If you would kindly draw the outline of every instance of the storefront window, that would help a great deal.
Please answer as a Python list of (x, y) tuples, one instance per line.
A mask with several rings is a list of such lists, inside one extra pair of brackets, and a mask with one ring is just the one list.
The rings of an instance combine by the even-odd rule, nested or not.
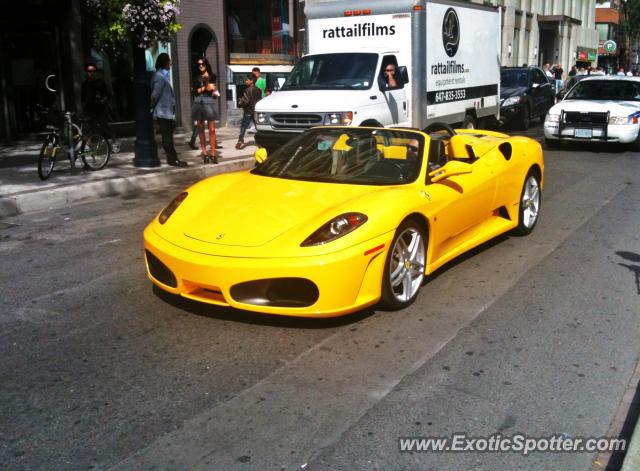
[(270, 0), (258, 2), (251, 0), (227, 0), (226, 4), (227, 18), (228, 40), (231, 64), (241, 64), (266, 62), (288, 64), (292, 63), (295, 55), (295, 44), (293, 38), (293, 29), (294, 7), (296, 2), (292, 0)]
[(130, 121), (134, 119), (133, 106), (133, 60), (130, 51), (123, 51), (118, 54), (110, 55), (104, 52), (91, 48), (87, 62), (95, 63), (98, 73), (98, 77), (102, 78), (105, 82), (110, 91), (111, 97), (109, 105), (109, 116), (111, 121)]

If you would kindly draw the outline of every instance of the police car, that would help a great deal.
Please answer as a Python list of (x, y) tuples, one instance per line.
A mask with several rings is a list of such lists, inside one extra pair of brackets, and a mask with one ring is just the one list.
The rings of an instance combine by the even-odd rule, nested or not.
[(621, 76), (593, 76), (579, 81), (567, 94), (564, 99), (549, 110), (544, 123), (545, 140), (549, 148), (553, 147), (564, 141), (615, 142), (625, 144), (632, 144), (635, 150), (640, 150), (640, 78)]

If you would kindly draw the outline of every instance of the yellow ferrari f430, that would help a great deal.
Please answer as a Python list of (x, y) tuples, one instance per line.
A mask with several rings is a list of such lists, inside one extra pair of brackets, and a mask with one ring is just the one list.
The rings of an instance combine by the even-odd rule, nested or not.
[(525, 137), (512, 137), (491, 131), (457, 130), (438, 122), (421, 131), (395, 128), (324, 127), (309, 129), (268, 156), (263, 148), (256, 152), (257, 167), (249, 171), (224, 174), (204, 179), (180, 193), (144, 230), (145, 259), (149, 278), (162, 290), (198, 301), (258, 312), (292, 316), (327, 317), (349, 313), (380, 302), (392, 309), (401, 309), (415, 300), (425, 277), (454, 258), (488, 240), (509, 231), (525, 235), (532, 231), (539, 217), (544, 170), (542, 150), (538, 142)]

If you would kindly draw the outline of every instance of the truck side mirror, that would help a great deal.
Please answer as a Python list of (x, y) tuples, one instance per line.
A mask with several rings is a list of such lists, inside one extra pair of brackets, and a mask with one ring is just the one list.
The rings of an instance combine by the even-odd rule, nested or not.
[(405, 84), (409, 83), (409, 79), (407, 67), (405, 66), (399, 66), (398, 69), (399, 74), (403, 84)]

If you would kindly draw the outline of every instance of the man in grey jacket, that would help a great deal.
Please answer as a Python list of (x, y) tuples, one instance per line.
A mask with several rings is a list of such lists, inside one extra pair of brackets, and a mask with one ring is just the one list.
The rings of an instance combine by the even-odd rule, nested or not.
[(153, 75), (151, 85), (151, 104), (153, 117), (157, 120), (162, 138), (162, 144), (167, 157), (167, 162), (169, 165), (182, 167), (187, 166), (187, 163), (178, 159), (174, 144), (173, 133), (175, 129), (175, 108), (176, 102), (174, 93), (170, 81), (170, 75), (171, 61), (167, 53), (161, 53), (156, 60), (156, 71)]

